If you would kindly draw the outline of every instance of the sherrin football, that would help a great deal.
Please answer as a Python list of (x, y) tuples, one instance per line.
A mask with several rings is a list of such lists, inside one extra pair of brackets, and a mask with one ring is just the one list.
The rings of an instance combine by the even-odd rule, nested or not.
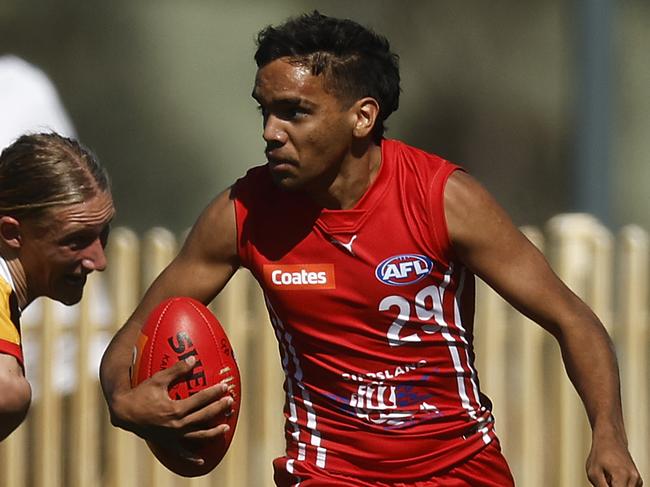
[(241, 397), (241, 384), (239, 370), (228, 338), (218, 319), (201, 303), (189, 297), (174, 297), (163, 301), (154, 309), (143, 326), (134, 351), (134, 361), (131, 372), (131, 382), (134, 387), (154, 374), (192, 356), (197, 359), (192, 371), (181, 380), (172, 384), (169, 389), (169, 397), (175, 400), (187, 398), (205, 388), (225, 381), (234, 400), (231, 415), (218, 417), (214, 425), (227, 423), (230, 427), (229, 431), (215, 439), (203, 441), (197, 448), (194, 443), (190, 449), (204, 459), (205, 463), (199, 466), (189, 462), (163, 445), (147, 442), (150, 449), (159, 461), (173, 472), (186, 477), (194, 477), (207, 474), (217, 466), (226, 453), (231, 443), (237, 422)]

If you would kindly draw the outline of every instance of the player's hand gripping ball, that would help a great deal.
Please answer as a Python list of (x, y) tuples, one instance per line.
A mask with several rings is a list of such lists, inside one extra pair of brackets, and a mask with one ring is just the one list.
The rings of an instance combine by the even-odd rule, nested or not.
[(224, 330), (217, 319), (202, 303), (188, 297), (173, 297), (162, 302), (153, 311), (142, 328), (134, 354), (134, 361), (131, 372), (131, 382), (134, 387), (154, 374), (192, 356), (197, 359), (191, 372), (180, 380), (169, 385), (169, 397), (175, 400), (187, 398), (203, 389), (221, 382), (227, 383), (233, 399), (232, 414), (217, 417), (214, 425), (226, 423), (231, 427), (228, 432), (216, 438), (184, 446), (205, 460), (205, 464), (199, 466), (183, 458), (163, 445), (147, 442), (150, 449), (159, 461), (173, 472), (186, 477), (205, 475), (216, 467), (226, 453), (233, 438), (238, 417), (241, 395), (240, 375), (231, 346)]

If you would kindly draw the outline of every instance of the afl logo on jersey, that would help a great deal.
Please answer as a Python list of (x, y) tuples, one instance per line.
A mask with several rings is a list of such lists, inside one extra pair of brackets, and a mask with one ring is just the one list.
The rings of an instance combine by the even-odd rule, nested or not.
[(429, 274), (433, 267), (433, 262), (429, 257), (417, 254), (403, 254), (390, 257), (381, 262), (377, 267), (375, 273), (377, 279), (388, 285), (400, 286), (412, 284), (421, 280)]

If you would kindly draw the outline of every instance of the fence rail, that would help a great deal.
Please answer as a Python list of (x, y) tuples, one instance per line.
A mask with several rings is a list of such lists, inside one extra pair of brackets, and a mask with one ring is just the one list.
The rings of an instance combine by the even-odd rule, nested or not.
[[(283, 452), (282, 412), (282, 376), (275, 339), (257, 285), (247, 272), (239, 271), (211, 306), (224, 325), (238, 354), (243, 386), (243, 402), (235, 439), (226, 457), (213, 473), (201, 478), (187, 479), (171, 474), (154, 459), (141, 439), (110, 426), (98, 382), (97, 362), (108, 340), (133, 310), (145, 288), (176, 253), (178, 239), (166, 229), (155, 228), (140, 238), (126, 227), (114, 230), (109, 248), (109, 272), (91, 276), (82, 302), (67, 314), (55, 303), (43, 299), (37, 312), (22, 325), (28, 375), (35, 394), (27, 421), (0, 446), (0, 487), (197, 487), (215, 485), (227, 487), (256, 487), (272, 485), (272, 459)], [(497, 430), (519, 486), (528, 487), (589, 485), (583, 469), (589, 446), (589, 429), (581, 403), (567, 379), (555, 340), (515, 311), (481, 281), (477, 293), (476, 345), (479, 374), (484, 392), (493, 399)], [(624, 227), (616, 237), (589, 215), (575, 214), (554, 217), (544, 230), (523, 228), (528, 238), (546, 253), (559, 276), (594, 309), (607, 325), (616, 345), (621, 371), (624, 410), (631, 451), (646, 481), (650, 472), (648, 321), (648, 233), (636, 226)]]

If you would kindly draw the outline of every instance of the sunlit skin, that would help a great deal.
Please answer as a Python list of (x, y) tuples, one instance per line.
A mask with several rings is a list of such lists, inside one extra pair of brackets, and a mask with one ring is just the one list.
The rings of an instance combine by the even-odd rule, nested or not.
[(82, 203), (52, 208), (49, 212), (49, 221), (37, 220), (25, 220), (20, 222), (21, 244), (18, 255), (26, 284), (23, 307), (39, 296), (45, 296), (68, 305), (77, 303), (81, 298), (87, 275), (94, 271), (103, 271), (107, 265), (104, 250), (108, 236), (110, 223), (115, 213), (113, 202), (110, 193), (102, 192)]
[(353, 206), (364, 193), (376, 175), (381, 162), (381, 150), (366, 135), (374, 122), (378, 109), (377, 102), (371, 98), (363, 98), (351, 104), (345, 104), (328, 89), (323, 75), (312, 75), (309, 67), (282, 58), (269, 63), (258, 70), (252, 95), (259, 105), (263, 118), (263, 138), (266, 143), (265, 152), (272, 177), (277, 185), (285, 189), (303, 191), (323, 207), (332, 208), (348, 208)]
[[(104, 250), (109, 230), (109, 225), (115, 212), (111, 195), (107, 192), (100, 192), (83, 203), (54, 207), (38, 217), (18, 219), (8, 215), (0, 216), (0, 231), (2, 255), (11, 271), (19, 306), (22, 310), (37, 297), (46, 296), (66, 304), (75, 304), (81, 299), (87, 275), (94, 271), (103, 271), (107, 265)], [(31, 400), (31, 388), (16, 357), (0, 353), (0, 390), (5, 392), (0, 398), (0, 441), (12, 432), (23, 420), (28, 411)]]

